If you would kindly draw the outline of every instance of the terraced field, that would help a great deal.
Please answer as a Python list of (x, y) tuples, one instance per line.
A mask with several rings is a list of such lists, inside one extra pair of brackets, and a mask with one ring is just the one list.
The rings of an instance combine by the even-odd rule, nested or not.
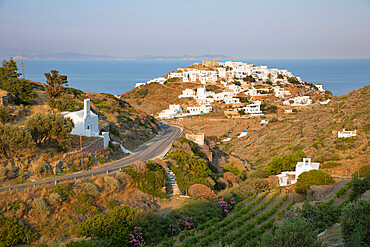
[(283, 214), (290, 209), (294, 202), (285, 195), (281, 194), (280, 190), (272, 192), (265, 192), (258, 195), (254, 195), (236, 205), (234, 211), (224, 219), (222, 220), (215, 218), (199, 226), (195, 229), (182, 233), (176, 238), (164, 242), (159, 246), (179, 246), (183, 247), (200, 246), (204, 247), (208, 246), (212, 246), (219, 243), (223, 246), (231, 244), (236, 247), (247, 246), (255, 246), (262, 234), (272, 228), (277, 217)]

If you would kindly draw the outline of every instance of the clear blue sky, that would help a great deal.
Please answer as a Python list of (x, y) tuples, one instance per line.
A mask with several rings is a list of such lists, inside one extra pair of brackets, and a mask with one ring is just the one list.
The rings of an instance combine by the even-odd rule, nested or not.
[(184, 55), (221, 54), (243, 59), (270, 58), (370, 58), (370, 0), (227, 0), (130, 0), (62, 0), (0, 0), (0, 48), (31, 49), (48, 52), (76, 52), (90, 54), (112, 55), (126, 57), (145, 55)]

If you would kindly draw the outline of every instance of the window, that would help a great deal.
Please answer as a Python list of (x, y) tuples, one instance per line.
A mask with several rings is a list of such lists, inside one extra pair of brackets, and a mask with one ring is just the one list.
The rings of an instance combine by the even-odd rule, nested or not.
[(89, 129), (89, 127), (91, 126), (87, 126), (88, 131)]

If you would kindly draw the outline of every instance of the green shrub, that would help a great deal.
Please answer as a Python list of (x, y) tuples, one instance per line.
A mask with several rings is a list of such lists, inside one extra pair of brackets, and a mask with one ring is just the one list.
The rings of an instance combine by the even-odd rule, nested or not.
[(262, 237), (260, 246), (279, 247), (303, 247), (301, 246), (310, 247), (318, 247), (322, 245), (318, 240), (316, 231), (314, 231), (308, 222), (304, 218), (298, 217), (293, 217), (288, 219), (281, 225), (280, 225), (276, 231), (270, 231), (263, 234)]
[(339, 197), (344, 194), (345, 194), (345, 193), (353, 184), (353, 180), (350, 182), (349, 182), (342, 188), (336, 192), (336, 196)]
[(130, 224), (141, 212), (126, 206), (122, 207), (117, 207), (110, 211), (105, 215), (99, 214), (83, 222), (78, 226), (77, 231), (78, 235), (87, 237), (98, 238), (110, 242), (114, 246), (129, 246), (129, 235), (133, 228)]
[(36, 234), (29, 228), (15, 219), (9, 218), (4, 217), (0, 215), (0, 246), (4, 247), (8, 247), (23, 244), (27, 244), (32, 242), (37, 239), (36, 238)]
[(4, 106), (0, 106), (0, 123), (4, 123), (9, 122), (11, 116), (10, 113), (9, 108)]
[(60, 183), (50, 189), (48, 194), (57, 193), (61, 196), (63, 200), (68, 200), (70, 195), (74, 194), (72, 190), (68, 185)]
[(312, 171), (304, 172), (298, 177), (295, 191), (298, 193), (302, 194), (306, 194), (310, 186), (315, 185), (326, 185), (333, 184), (334, 182), (333, 178), (328, 174), (320, 170), (310, 170)]
[(314, 230), (317, 230), (317, 232), (322, 232), (329, 227), (338, 222), (339, 222), (341, 213), (339, 208), (329, 205), (333, 202), (320, 204), (319, 206), (312, 205), (307, 201), (306, 200), (302, 207), (303, 208), (297, 210), (300, 215), (307, 220), (307, 222), (311, 225)]
[(341, 229), (342, 235), (346, 243), (350, 246), (355, 246), (349, 244), (354, 241), (358, 243), (364, 242), (367, 245), (361, 245), (363, 246), (370, 245), (370, 234), (369, 236), (370, 228), (370, 200), (359, 199), (356, 203), (349, 203), (343, 208), (342, 212)]
[(324, 169), (331, 168), (339, 166), (341, 166), (341, 163), (333, 162), (327, 162), (323, 164), (322, 164), (321, 168)]
[(134, 166), (130, 166), (130, 168), (122, 170), (122, 172), (125, 172), (131, 176), (135, 182), (135, 186), (140, 190), (153, 196), (160, 198), (168, 198), (168, 195), (162, 191), (162, 187), (163, 189), (166, 179), (167, 181), (167, 176), (165, 170), (158, 164), (154, 162), (147, 162), (146, 164), (147, 170), (144, 172), (134, 172)]
[(368, 190), (370, 189), (370, 175), (367, 175), (363, 180), (357, 179), (359, 178), (354, 178), (353, 181), (352, 190), (349, 196), (349, 200), (352, 201), (358, 196), (364, 193)]
[(49, 214), (50, 212), (50, 208), (45, 201), (41, 198), (38, 198), (33, 200), (33, 207), (35, 210), (37, 212), (42, 215)]
[(226, 165), (225, 167), (224, 165), (223, 171), (226, 172), (230, 172), (234, 174), (235, 175), (240, 177), (241, 176), (241, 172), (236, 166), (230, 165)]

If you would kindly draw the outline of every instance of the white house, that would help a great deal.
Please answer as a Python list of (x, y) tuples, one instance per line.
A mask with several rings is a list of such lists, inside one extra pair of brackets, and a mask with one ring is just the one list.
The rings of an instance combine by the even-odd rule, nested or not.
[(323, 85), (321, 84), (317, 84), (315, 85), (320, 92), (326, 91), (323, 89)]
[(269, 121), (267, 120), (261, 120), (260, 124), (268, 124)]
[(287, 185), (296, 183), (298, 178), (301, 173), (312, 170), (318, 170), (320, 166), (320, 163), (313, 163), (311, 162), (311, 158), (303, 158), (303, 162), (297, 162), (296, 168), (295, 171), (287, 172), (282, 172), (281, 174), (275, 175), (278, 177), (280, 186), (285, 186)]
[(222, 140), (222, 142), (227, 142), (231, 140), (232, 138), (230, 136), (228, 137), (227, 138)]
[(357, 135), (357, 130), (351, 131), (346, 131), (344, 128), (342, 131), (338, 131), (338, 138), (345, 138), (352, 137)]
[(68, 117), (71, 118), (75, 125), (71, 132), (71, 134), (76, 135), (78, 135), (90, 137), (100, 137), (104, 139), (104, 147), (108, 146), (110, 140), (108, 132), (102, 132), (102, 135), (99, 135), (98, 116), (90, 110), (90, 99), (85, 99), (84, 102), (84, 109), (79, 111), (73, 112), (68, 112), (64, 114), (63, 113), (64, 117)]
[(280, 87), (274, 87), (275, 97), (281, 98), (285, 98), (285, 96), (291, 95), (290, 91), (284, 89)]
[(263, 114), (260, 108), (261, 104), (261, 101), (258, 100), (250, 104), (243, 108), (243, 110), (247, 113), (251, 114), (252, 116), (263, 115)]
[(308, 97), (310, 96), (298, 96), (293, 98), (283, 101), (284, 106), (285, 105), (292, 106), (304, 106), (312, 104), (312, 100)]
[(169, 109), (163, 110), (163, 111), (159, 113), (159, 118), (162, 119), (171, 119), (175, 117), (175, 116), (181, 112), (182, 112), (182, 109), (180, 105), (169, 105)]
[(180, 98), (193, 97), (193, 99), (196, 95), (194, 90), (192, 89), (186, 89), (184, 90), (183, 90), (181, 95), (178, 96), (178, 98)]
[(229, 97), (231, 98), (225, 98), (224, 101), (226, 104), (231, 104), (240, 103), (240, 99), (239, 98), (235, 98)]

